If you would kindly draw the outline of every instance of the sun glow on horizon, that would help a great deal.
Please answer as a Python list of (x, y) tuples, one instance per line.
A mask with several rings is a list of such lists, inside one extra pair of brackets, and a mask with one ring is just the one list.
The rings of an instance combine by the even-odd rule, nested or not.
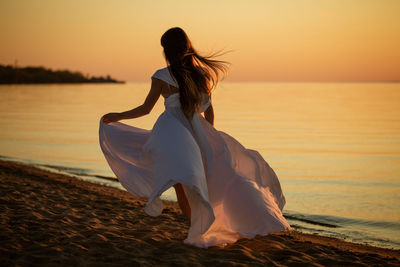
[(197, 50), (206, 53), (223, 49), (233, 51), (222, 58), (232, 63), (228, 81), (371, 81), (400, 80), (400, 15), (400, 1), (388, 0), (379, 1), (365, 0), (341, 1), (251, 1), (197, 1), (160, 1), (76, 1), (31, 1), (25, 0), (15, 1), (7, 0), (0, 3), (0, 64), (13, 64), (17, 60), (20, 66), (39, 65), (55, 69), (71, 69), (94, 75), (110, 75), (115, 78), (130, 81), (148, 81), (155, 70), (165, 65), (159, 40), (163, 32), (171, 27), (180, 26), (187, 32)]

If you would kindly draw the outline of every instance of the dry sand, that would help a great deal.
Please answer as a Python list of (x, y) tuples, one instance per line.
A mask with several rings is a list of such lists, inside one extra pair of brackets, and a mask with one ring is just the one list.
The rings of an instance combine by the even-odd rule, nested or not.
[(189, 224), (181, 213), (176, 203), (165, 202), (165, 209), (160, 217), (150, 217), (143, 212), (145, 200), (132, 197), (129, 193), (117, 189), (85, 182), (71, 177), (46, 171), (28, 165), (0, 160), (1, 211), (0, 220), (0, 266), (50, 265), (59, 266), (93, 265), (97, 266), (120, 265), (138, 266), (167, 265), (206, 266), (224, 266), (228, 265), (241, 266), (374, 266), (400, 266), (400, 251), (379, 248), (345, 242), (340, 240), (297, 232), (272, 234), (267, 236), (241, 240), (224, 248), (218, 247), (203, 249), (183, 244), (188, 231)]

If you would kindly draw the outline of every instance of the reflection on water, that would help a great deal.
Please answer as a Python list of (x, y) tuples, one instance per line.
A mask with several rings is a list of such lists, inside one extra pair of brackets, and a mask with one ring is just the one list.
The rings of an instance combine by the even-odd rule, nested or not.
[[(295, 220), (294, 214), (308, 214), (373, 222), (400, 223), (400, 84), (392, 83), (222, 83), (215, 92), (213, 102), (216, 115), (215, 127), (232, 135), (247, 147), (258, 150), (278, 174), (287, 200), (286, 209)], [(0, 155), (29, 160), (38, 163), (80, 169), (82, 174), (114, 177), (105, 160), (98, 144), (98, 125), (100, 117), (107, 112), (128, 110), (142, 103), (149, 89), (149, 83), (130, 83), (124, 84), (38, 85), (0, 85)], [(164, 110), (161, 98), (149, 116), (123, 122), (150, 130), (158, 115)], [(304, 221), (294, 220), (294, 224), (304, 228)], [(398, 231), (392, 240), (400, 243)], [(169, 191), (167, 197), (173, 198), (173, 192)]]

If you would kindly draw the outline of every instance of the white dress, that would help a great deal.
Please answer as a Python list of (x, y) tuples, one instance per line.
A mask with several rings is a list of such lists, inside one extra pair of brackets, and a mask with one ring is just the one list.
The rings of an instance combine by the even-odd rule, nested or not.
[[(135, 196), (148, 198), (148, 202), (144, 211), (151, 216), (159, 216), (164, 208), (159, 196), (176, 183), (181, 183), (191, 207), (191, 225), (185, 243), (205, 248), (211, 246), (234, 242), (242, 237), (251, 237), (291, 229), (281, 212), (286, 201), (275, 173), (257, 151), (247, 149), (232, 137), (225, 133), (217, 130), (198, 113), (194, 115), (190, 124), (180, 108), (179, 92), (165, 98), (165, 111), (160, 115), (151, 131), (137, 128), (118, 122), (103, 124), (100, 119), (99, 138), (101, 148), (110, 167), (126, 190)], [(178, 88), (176, 81), (169, 74), (168, 67), (155, 72), (152, 76)], [(205, 94), (201, 112), (205, 110), (210, 104), (208, 96)]]

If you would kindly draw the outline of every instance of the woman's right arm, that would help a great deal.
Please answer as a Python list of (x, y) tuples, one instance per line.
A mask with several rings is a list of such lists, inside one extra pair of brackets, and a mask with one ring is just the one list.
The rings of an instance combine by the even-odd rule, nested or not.
[(212, 125), (214, 125), (214, 113), (213, 108), (211, 102), (209, 106), (205, 111), (204, 114), (205, 115), (205, 119)]
[(162, 90), (162, 81), (156, 78), (152, 78), (151, 88), (143, 104), (131, 110), (119, 113), (109, 113), (104, 115), (103, 122), (108, 123), (125, 119), (130, 119), (140, 117), (149, 114), (152, 109), (159, 98), (161, 94)]

